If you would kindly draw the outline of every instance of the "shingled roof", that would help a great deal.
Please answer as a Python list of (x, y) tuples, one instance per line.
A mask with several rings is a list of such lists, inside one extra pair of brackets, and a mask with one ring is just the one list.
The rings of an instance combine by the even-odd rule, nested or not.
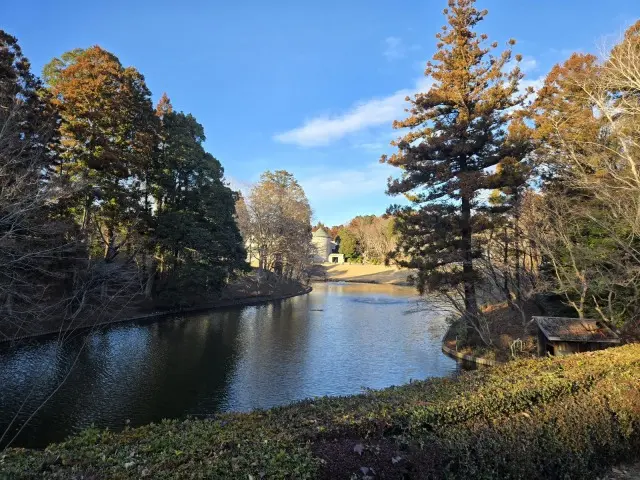
[(537, 323), (540, 329), (549, 341), (576, 342), (615, 343), (620, 343), (620, 339), (617, 334), (602, 322), (597, 320), (561, 317), (545, 317), (539, 316), (533, 318)]

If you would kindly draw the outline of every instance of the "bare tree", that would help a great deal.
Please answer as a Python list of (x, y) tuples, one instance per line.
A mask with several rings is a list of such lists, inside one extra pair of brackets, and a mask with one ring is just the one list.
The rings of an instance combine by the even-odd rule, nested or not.
[(246, 200), (241, 200), (237, 206), (238, 223), (250, 256), (258, 262), (258, 266), (261, 271), (270, 271), (284, 278), (291, 279), (301, 279), (306, 275), (314, 253), (311, 241), (311, 210), (304, 191), (292, 175), (284, 171), (264, 172), (259, 183), (252, 188)]
[(640, 312), (640, 124), (640, 21), (626, 32), (623, 39), (598, 64), (593, 57), (575, 55), (562, 67), (557, 67), (553, 70), (562, 73), (547, 81), (547, 92), (555, 89), (557, 98), (563, 99), (552, 110), (543, 111), (546, 136), (541, 150), (543, 157), (552, 158), (559, 167), (565, 195), (546, 195), (538, 203), (540, 221), (536, 239), (554, 274), (558, 289), (566, 293), (570, 304), (581, 317), (592, 309), (608, 322), (622, 324)]

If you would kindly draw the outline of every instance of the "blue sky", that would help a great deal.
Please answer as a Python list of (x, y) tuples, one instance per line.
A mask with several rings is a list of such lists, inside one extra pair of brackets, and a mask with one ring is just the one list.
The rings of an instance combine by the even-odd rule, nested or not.
[[(73, 0), (13, 2), (4, 5), (0, 27), (17, 36), (36, 73), (53, 57), (74, 48), (99, 45), (115, 53), (124, 65), (133, 65), (143, 73), (156, 101), (165, 90), (176, 108), (194, 114), (206, 129), (206, 148), (221, 161), (231, 184), (242, 188), (256, 181), (265, 169), (287, 169), (301, 181), (314, 210), (314, 219), (330, 225), (342, 223), (359, 214), (382, 213), (395, 199), (385, 196), (386, 177), (396, 174), (392, 168), (377, 163), (381, 154), (390, 151), (389, 140), (395, 136), (390, 123), (403, 115), (404, 97), (424, 85), (423, 67), (435, 50), (435, 34), (444, 22), (445, 0), (366, 0), (309, 2), (273, 0), (206, 1), (130, 0), (101, 1)], [(640, 17), (640, 0), (478, 0), (478, 7), (490, 10), (481, 30), (503, 45), (511, 36), (518, 41), (515, 51), (523, 54), (528, 83), (537, 85), (552, 66), (575, 51), (597, 52), (599, 47), (616, 39), (628, 25)]]

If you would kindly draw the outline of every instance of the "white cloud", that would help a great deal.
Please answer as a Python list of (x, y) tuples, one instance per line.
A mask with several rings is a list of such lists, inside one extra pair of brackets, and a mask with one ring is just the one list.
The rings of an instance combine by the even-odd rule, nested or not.
[(388, 177), (398, 174), (397, 169), (388, 165), (376, 162), (366, 165), (361, 169), (338, 169), (299, 180), (311, 204), (325, 202), (329, 199), (334, 200), (350, 198), (358, 198), (364, 195), (377, 193), (381, 194), (385, 193)]
[(383, 50), (383, 54), (389, 61), (399, 59), (405, 57), (406, 53), (406, 49), (401, 38), (392, 36), (385, 38), (385, 49)]
[(375, 151), (380, 152), (382, 151), (388, 146), (381, 142), (367, 142), (363, 143), (359, 143), (353, 146), (357, 148), (369, 151)]
[(332, 116), (325, 116), (317, 117), (307, 121), (300, 127), (275, 135), (274, 139), (281, 143), (293, 144), (306, 147), (325, 146), (350, 134), (380, 125), (390, 125), (395, 120), (405, 116), (404, 109), (407, 105), (405, 98), (419, 91), (425, 92), (430, 88), (431, 80), (423, 77), (416, 82), (415, 88), (399, 90), (387, 97), (371, 99), (357, 104), (343, 114)]
[(524, 73), (530, 72), (537, 69), (538, 64), (536, 59), (531, 57), (524, 57), (520, 63), (520, 68)]
[(228, 175), (225, 175), (225, 179), (229, 187), (233, 190), (239, 192), (244, 196), (248, 195), (252, 185), (248, 182), (239, 179), (236, 177)]
[(532, 87), (535, 92), (529, 96), (529, 100), (534, 100), (537, 96), (537, 92), (544, 84), (545, 76), (541, 76), (534, 79), (528, 79), (526, 78), (520, 81), (519, 90), (520, 94), (525, 93), (527, 88)]
[(538, 68), (538, 63), (536, 59), (530, 56), (526, 56), (519, 62), (512, 60), (505, 65), (504, 71), (509, 72), (519, 65), (521, 72), (528, 73), (534, 71)]

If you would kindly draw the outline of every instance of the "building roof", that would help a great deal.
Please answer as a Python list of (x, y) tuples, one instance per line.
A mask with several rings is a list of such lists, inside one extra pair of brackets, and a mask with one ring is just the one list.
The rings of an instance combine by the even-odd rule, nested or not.
[(597, 320), (560, 317), (545, 317), (539, 316), (533, 318), (537, 323), (540, 329), (549, 341), (580, 342), (613, 343), (620, 343), (620, 339), (617, 334), (602, 322)]
[(330, 235), (321, 227), (314, 232), (313, 233), (313, 237), (321, 237), (330, 238)]

